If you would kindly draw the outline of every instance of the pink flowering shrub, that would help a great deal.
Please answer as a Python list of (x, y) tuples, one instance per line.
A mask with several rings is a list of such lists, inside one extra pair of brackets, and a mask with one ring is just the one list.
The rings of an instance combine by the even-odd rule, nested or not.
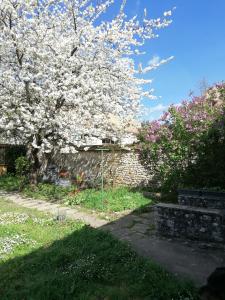
[(174, 191), (179, 187), (183, 186), (202, 187), (216, 187), (225, 188), (225, 87), (225, 83), (215, 85), (209, 89), (203, 97), (195, 97), (188, 101), (184, 101), (178, 106), (172, 105), (164, 114), (160, 120), (155, 121), (145, 124), (141, 130), (139, 137), (141, 142), (140, 147), (140, 156), (145, 165), (149, 168), (153, 175), (154, 181), (159, 182), (162, 190), (169, 191)]

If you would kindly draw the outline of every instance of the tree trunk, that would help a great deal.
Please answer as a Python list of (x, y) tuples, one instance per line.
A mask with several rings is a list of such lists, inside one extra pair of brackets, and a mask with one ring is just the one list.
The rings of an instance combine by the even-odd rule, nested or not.
[(40, 163), (38, 155), (38, 149), (34, 148), (31, 146), (29, 146), (28, 149), (27, 153), (27, 157), (31, 165), (29, 177), (30, 184), (35, 185), (37, 185), (40, 179)]
[[(36, 185), (42, 180), (48, 166), (51, 156), (52, 158), (53, 153), (46, 153), (40, 152), (39, 148), (35, 148), (31, 145), (33, 144), (28, 144), (27, 147), (27, 157), (31, 165), (29, 177), (30, 184), (35, 185)], [(40, 146), (41, 144), (41, 140), (40, 136), (37, 136), (37, 145)]]

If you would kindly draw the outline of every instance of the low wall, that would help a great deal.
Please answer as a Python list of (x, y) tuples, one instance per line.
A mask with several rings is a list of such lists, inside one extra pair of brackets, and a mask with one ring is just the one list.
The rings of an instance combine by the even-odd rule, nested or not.
[(199, 190), (179, 190), (178, 193), (178, 203), (181, 205), (191, 206), (215, 209), (221, 209), (225, 210), (225, 192), (218, 192)]
[(213, 242), (225, 242), (225, 212), (221, 210), (213, 209), (208, 209), (196, 207), (185, 206), (169, 204), (158, 204), (156, 207), (156, 224), (157, 230), (160, 235), (181, 238), (186, 238), (200, 241)]
[(89, 180), (94, 180), (101, 177), (101, 170), (102, 162), (103, 161), (104, 176), (106, 183), (115, 186), (144, 186), (148, 185), (150, 178), (148, 171), (144, 167), (140, 162), (138, 153), (134, 150), (129, 151), (121, 150), (116, 150), (104, 151), (102, 160), (102, 156), (101, 151), (94, 150), (90, 150), (86, 151), (80, 151), (74, 154), (62, 154), (53, 161), (61, 168), (67, 168), (71, 174), (71, 175), (75, 176), (79, 174), (84, 173), (86, 178), (89, 178)]

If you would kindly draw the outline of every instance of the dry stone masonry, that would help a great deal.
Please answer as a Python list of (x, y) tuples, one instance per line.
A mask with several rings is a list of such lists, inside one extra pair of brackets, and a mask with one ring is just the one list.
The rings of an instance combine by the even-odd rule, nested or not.
[(68, 170), (74, 176), (84, 173), (86, 178), (93, 181), (101, 176), (102, 167), (102, 163), (103, 165), (104, 177), (107, 184), (114, 186), (131, 186), (135, 187), (148, 185), (151, 176), (149, 174), (145, 167), (141, 164), (137, 150), (127, 150), (118, 148), (114, 148), (112, 147), (104, 147), (109, 148), (108, 151), (104, 151), (103, 156), (103, 162), (101, 152), (96, 148), (91, 148), (87, 151), (80, 151), (74, 154), (63, 154), (55, 159), (54, 163), (60, 168), (64, 168)]
[(178, 193), (178, 205), (170, 204), (158, 204), (156, 207), (156, 224), (157, 230), (160, 235), (179, 238), (184, 238), (207, 242), (225, 243), (225, 193), (217, 192), (181, 190)]
[(178, 194), (178, 203), (181, 205), (194, 206), (206, 208), (210, 208), (221, 209), (225, 210), (225, 192), (208, 191), (200, 190), (180, 190)]

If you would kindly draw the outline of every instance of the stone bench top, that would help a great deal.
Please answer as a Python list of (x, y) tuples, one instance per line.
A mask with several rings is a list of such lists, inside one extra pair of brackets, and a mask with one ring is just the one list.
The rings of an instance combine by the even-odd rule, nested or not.
[(218, 215), (225, 216), (225, 210), (217, 209), (206, 208), (198, 207), (188, 206), (175, 204), (161, 203), (160, 203), (155, 206), (156, 210), (158, 208), (165, 208), (170, 209), (181, 210), (189, 212), (196, 212), (206, 214), (213, 214)]
[(193, 197), (201, 197), (218, 198), (222, 199), (221, 198), (225, 200), (225, 192), (221, 191), (217, 191), (203, 190), (192, 190), (184, 189), (180, 189), (176, 192), (178, 192), (178, 196)]
[(179, 196), (178, 194), (178, 199), (181, 198), (193, 198), (197, 200), (197, 199), (201, 200), (203, 199), (215, 201), (219, 201), (217, 200), (225, 202), (225, 198), (223, 197), (218, 196), (206, 195), (199, 195), (189, 194), (191, 195), (185, 194), (180, 194)]

